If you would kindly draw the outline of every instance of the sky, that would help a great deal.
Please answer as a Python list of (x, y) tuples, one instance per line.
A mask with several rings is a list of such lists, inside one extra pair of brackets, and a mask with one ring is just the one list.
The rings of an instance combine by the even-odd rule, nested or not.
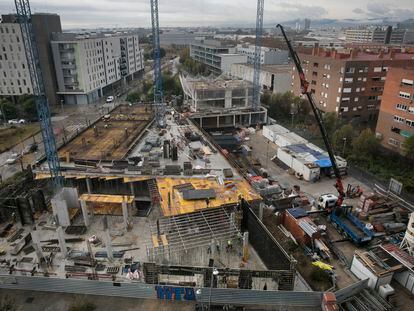
[[(414, 0), (304, 0), (300, 1), (292, 0), (265, 0), (264, 25), (304, 18), (317, 19), (359, 19), (363, 20), (388, 18), (392, 20), (402, 20), (414, 17)], [(58, 13), (61, 17), (62, 24), (64, 29), (75, 28), (120, 27), (150, 27), (150, 0), (30, 0), (32, 12)], [(243, 26), (250, 27), (255, 24), (256, 12), (256, 0), (159, 0), (160, 27), (181, 26)], [(15, 11), (13, 0), (0, 0), (0, 13), (8, 13)]]

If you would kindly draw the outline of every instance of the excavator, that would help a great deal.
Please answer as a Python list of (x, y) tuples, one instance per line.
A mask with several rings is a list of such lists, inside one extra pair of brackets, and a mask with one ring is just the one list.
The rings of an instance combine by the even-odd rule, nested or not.
[[(335, 204), (335, 207), (341, 208), (345, 197), (345, 193), (340, 172), (334, 155), (333, 150), (330, 139), (325, 127), (321, 112), (317, 107), (314, 99), (312, 93), (308, 89), (309, 83), (306, 79), (300, 60), (290, 41), (287, 36), (283, 26), (279, 24), (276, 27), (280, 28), (282, 34), (285, 40), (292, 59), (296, 67), (299, 76), (301, 89), (301, 93), (307, 98), (311, 106), (314, 115), (317, 121), (321, 134), (331, 162), (336, 181), (335, 185), (334, 185), (338, 192), (338, 198)], [(328, 208), (328, 212), (331, 210)]]

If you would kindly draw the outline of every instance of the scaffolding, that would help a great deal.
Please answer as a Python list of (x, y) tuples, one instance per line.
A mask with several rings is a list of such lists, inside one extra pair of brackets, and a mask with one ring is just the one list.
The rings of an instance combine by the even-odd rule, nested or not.
[(192, 213), (160, 218), (158, 221), (150, 226), (151, 237), (151, 241), (147, 246), (147, 254), (150, 261), (156, 261), (161, 258), (167, 258), (172, 255), (179, 255), (200, 247), (206, 248), (211, 246), (212, 242), (217, 243), (224, 241), (233, 240), (241, 237), (236, 220), (236, 211), (235, 207), (221, 207), (216, 209), (203, 210)]

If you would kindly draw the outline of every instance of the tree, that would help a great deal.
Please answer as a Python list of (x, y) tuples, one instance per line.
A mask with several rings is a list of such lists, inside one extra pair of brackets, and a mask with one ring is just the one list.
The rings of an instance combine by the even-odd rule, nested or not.
[(405, 140), (402, 146), (404, 153), (406, 157), (412, 160), (414, 159), (414, 135)]
[(379, 144), (379, 140), (375, 136), (371, 129), (364, 129), (360, 134), (355, 140), (353, 144), (353, 150), (352, 154), (353, 158), (361, 160), (366, 162), (371, 160), (378, 150)]
[(25, 117), (29, 120), (37, 120), (37, 110), (35, 102), (33, 97), (31, 96), (22, 100), (22, 105), (21, 103), (24, 113)]
[(270, 104), (271, 100), (271, 92), (264, 92), (260, 99), (262, 104), (264, 104), (268, 106)]
[(2, 103), (1, 101), (0, 103), (2, 110), (7, 120), (13, 119), (18, 117), (18, 110), (15, 104), (3, 99)]
[[(353, 140), (355, 136), (354, 129), (351, 124), (345, 124), (335, 131), (331, 138), (332, 140), (332, 144), (337, 153), (340, 149), (342, 154), (344, 148), (346, 153), (342, 155), (348, 154), (351, 149), (352, 151), (352, 140)], [(345, 144), (347, 147), (345, 150), (344, 146)]]
[(334, 112), (328, 112), (323, 115), (323, 121), (327, 132), (330, 133), (334, 132), (337, 126), (338, 120), (337, 114)]
[(180, 57), (179, 61), (182, 65), (185, 61), (186, 60), (190, 58), (189, 48), (185, 48), (182, 50), (181, 51), (179, 55)]
[(141, 98), (140, 94), (137, 92), (131, 92), (130, 94), (129, 92), (126, 98), (126, 102), (127, 101), (131, 103), (135, 103), (138, 102)]

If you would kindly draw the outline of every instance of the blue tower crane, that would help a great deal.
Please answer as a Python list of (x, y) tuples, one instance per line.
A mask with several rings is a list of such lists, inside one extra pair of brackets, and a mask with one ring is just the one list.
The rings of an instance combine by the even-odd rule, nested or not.
[(260, 108), (260, 76), (261, 54), (261, 42), (263, 30), (263, 20), (264, 4), (264, 0), (258, 0), (257, 3), (256, 29), (255, 47), (254, 62), (254, 66), (253, 89), (253, 107), (257, 112)]
[(55, 138), (53, 133), (53, 129), (51, 121), (49, 105), (45, 93), (45, 89), (43, 77), (40, 65), (39, 54), (34, 34), (32, 22), (32, 15), (29, 0), (14, 0), (18, 19), (21, 29), (23, 42), (25, 50), (30, 77), (33, 89), (34, 98), (37, 110), (38, 118), (40, 123), (42, 136), (44, 144), (46, 157), (48, 162), (49, 169), (55, 189), (62, 187), (62, 179), (60, 171), (60, 167)]
[(158, 5), (158, 0), (150, 0), (151, 10), (152, 33), (153, 41), (153, 47), (154, 69), (154, 104), (157, 124), (159, 128), (165, 127), (165, 105), (163, 99), (163, 91), (161, 65), (160, 47), (159, 28)]

